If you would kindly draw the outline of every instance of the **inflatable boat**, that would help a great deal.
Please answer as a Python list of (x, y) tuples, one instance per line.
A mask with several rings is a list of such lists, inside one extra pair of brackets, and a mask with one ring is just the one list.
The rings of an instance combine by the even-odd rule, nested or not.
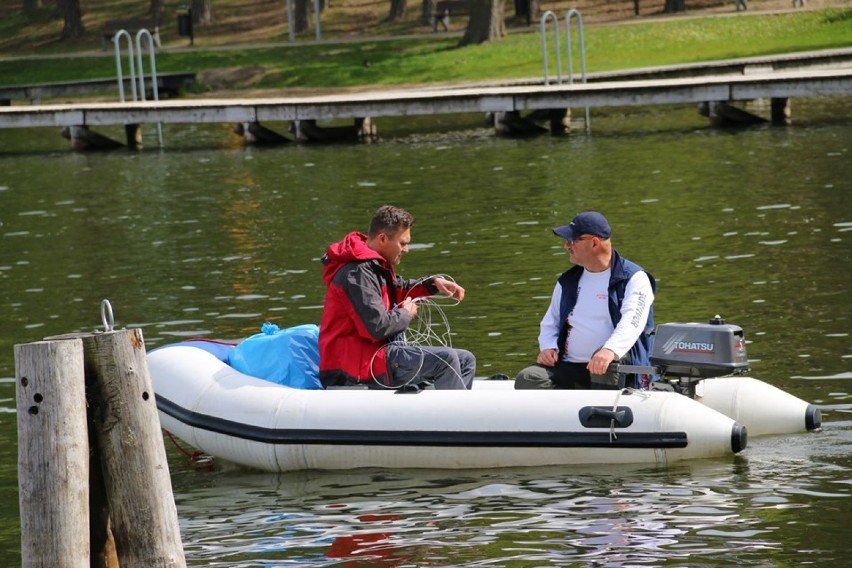
[[(746, 377), (707, 378), (703, 375), (727, 373), (742, 366), (736, 362), (724, 365), (698, 361), (685, 364), (677, 349), (696, 352), (698, 341), (663, 342), (654, 369), (676, 374), (674, 389), (665, 390), (514, 390), (512, 380), (476, 380), (471, 390), (404, 389), (383, 391), (354, 388), (321, 390), (293, 388), (245, 374), (227, 363), (232, 346), (198, 340), (159, 347), (147, 355), (162, 427), (202, 452), (246, 467), (269, 471), (318, 469), (333, 470), (367, 467), (408, 468), (482, 468), (556, 465), (645, 463), (663, 465), (679, 461), (732, 455), (744, 451), (749, 435), (801, 432), (820, 428), (819, 409), (766, 383)], [(744, 345), (734, 336), (727, 345), (744, 358)], [(676, 346), (665, 354), (666, 342)], [(698, 328), (688, 330), (693, 337)]]

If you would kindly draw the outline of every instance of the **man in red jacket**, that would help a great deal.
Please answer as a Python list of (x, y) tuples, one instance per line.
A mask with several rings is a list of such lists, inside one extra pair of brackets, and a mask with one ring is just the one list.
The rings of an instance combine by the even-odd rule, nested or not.
[(407, 345), (403, 335), (418, 310), (417, 299), (440, 293), (460, 301), (464, 298), (465, 288), (443, 277), (430, 276), (408, 281), (395, 273), (395, 268), (407, 252), (411, 239), (412, 215), (403, 209), (387, 205), (378, 209), (372, 219), (368, 235), (352, 231), (342, 240), (329, 246), (323, 260), (323, 280), (328, 287), (320, 326), (319, 342), (320, 356), (320, 378), (324, 386), (366, 385), (371, 388), (394, 388), (408, 383), (433, 382), (436, 389), (470, 389), (475, 372), (475, 356), (466, 350), (443, 347)]

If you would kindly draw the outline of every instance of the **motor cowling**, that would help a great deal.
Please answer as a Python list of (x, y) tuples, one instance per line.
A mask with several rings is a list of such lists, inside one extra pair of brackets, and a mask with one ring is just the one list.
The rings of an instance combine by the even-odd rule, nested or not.
[(746, 373), (749, 369), (743, 330), (739, 326), (727, 324), (721, 317), (717, 316), (708, 323), (669, 323), (659, 325), (656, 329), (654, 343), (650, 357), (651, 364), (661, 370), (664, 375), (672, 377), (689, 377), (699, 379)]

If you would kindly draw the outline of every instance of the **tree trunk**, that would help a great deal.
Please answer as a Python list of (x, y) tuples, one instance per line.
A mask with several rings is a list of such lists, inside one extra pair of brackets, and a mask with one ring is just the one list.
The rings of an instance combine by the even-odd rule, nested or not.
[(64, 21), (64, 26), (61, 35), (62, 40), (81, 38), (85, 31), (82, 20), (82, 14), (79, 0), (58, 0), (57, 7), (60, 15)]
[(149, 15), (152, 17), (161, 17), (165, 9), (165, 0), (150, 0)]
[(407, 8), (407, 0), (391, 0), (390, 5), (390, 12), (389, 17), (390, 21), (394, 22), (402, 20), (405, 17)]
[(309, 12), (312, 8), (312, 0), (296, 0), (294, 10), (295, 11), (294, 18), (294, 29), (296, 33), (300, 33), (309, 29)]
[(471, 13), (467, 28), (463, 37), (459, 43), (459, 46), (478, 44), (503, 38), (506, 34), (504, 18), (504, 0), (471, 0)]
[[(685, 0), (665, 0), (664, 9), (664, 13), (673, 13), (685, 10)], [(636, 7), (638, 10), (638, 3)]]
[(192, 0), (191, 5), (193, 24), (207, 25), (211, 24), (213, 20), (212, 15), (211, 0)]
[(540, 19), (542, 13), (540, 0), (530, 0), (529, 5), (527, 18), (527, 22), (528, 26), (531, 22), (538, 22)]
[(530, 25), (534, 22), (538, 22), (542, 13), (540, 5), (540, 0), (514, 0), (515, 12), (516, 18), (521, 18), (525, 19), (527, 25)]
[(23, 0), (23, 10), (25, 14), (31, 16), (35, 14), (38, 10), (42, 8), (42, 0)]

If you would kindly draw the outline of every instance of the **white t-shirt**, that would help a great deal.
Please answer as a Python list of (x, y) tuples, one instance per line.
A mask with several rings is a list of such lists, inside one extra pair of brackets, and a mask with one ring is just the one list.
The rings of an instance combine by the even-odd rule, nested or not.
[[(622, 316), (617, 327), (613, 327), (608, 308), (608, 285), (612, 271), (608, 269), (602, 272), (595, 273), (584, 270), (578, 285), (578, 300), (568, 318), (569, 330), (563, 360), (575, 362), (588, 362), (596, 351), (602, 348), (611, 349), (619, 359), (626, 354), (638, 339), (647, 324), (648, 316), (654, 297), (649, 278), (643, 270), (635, 273), (627, 283), (621, 310)], [(539, 350), (558, 349), (558, 337), (561, 326), (559, 319), (559, 310), (562, 294), (562, 286), (557, 282), (548, 309), (540, 322)]]

